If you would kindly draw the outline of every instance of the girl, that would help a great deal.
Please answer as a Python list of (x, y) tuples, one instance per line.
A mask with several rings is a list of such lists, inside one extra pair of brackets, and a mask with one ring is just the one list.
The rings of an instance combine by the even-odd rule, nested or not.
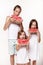
[[(40, 41), (40, 34), (38, 26), (38, 22), (34, 19), (33, 18), (30, 22), (29, 27), (29, 31), (27, 31), (31, 34), (28, 35), (30, 35), (30, 39), (29, 50), (29, 58), (31, 62), (32, 60), (32, 65), (36, 65), (37, 55), (38, 52), (37, 51), (38, 44)], [(35, 29), (34, 30), (34, 31), (31, 30)]]
[[(24, 38), (25, 42), (24, 41), (22, 41), (22, 43), (19, 43), (19, 41), (17, 40), (17, 46), (16, 46), (16, 50), (17, 50), (16, 63), (17, 65), (29, 65), (29, 60), (28, 60), (28, 48), (29, 48), (29, 44), (28, 44), (29, 42), (27, 37), (24, 31), (20, 31), (18, 32), (18, 39), (23, 40)], [(27, 40), (27, 41), (26, 40)], [(25, 43), (26, 42), (26, 43)]]
[(22, 22), (22, 17), (20, 21), (20, 18), (19, 20), (13, 17), (16, 16), (18, 19), (18, 17), (21, 18), (19, 16), (21, 12), (21, 7), (18, 5), (16, 5), (13, 10), (13, 15), (12, 16), (8, 16), (6, 19), (6, 22), (4, 26), (4, 30), (6, 30), (8, 27), (8, 41), (9, 49), (10, 59), (11, 65), (14, 65), (14, 60), (16, 53), (16, 43), (15, 43), (17, 39), (18, 31), (23, 29)]

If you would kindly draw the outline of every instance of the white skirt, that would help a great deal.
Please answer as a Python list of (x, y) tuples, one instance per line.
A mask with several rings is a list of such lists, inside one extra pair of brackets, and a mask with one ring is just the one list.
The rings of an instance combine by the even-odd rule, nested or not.
[(28, 56), (28, 52), (24, 46), (23, 48), (21, 48), (18, 52), (17, 50), (16, 62), (18, 64), (24, 64), (29, 62)]
[(32, 35), (31, 40), (30, 38), (29, 50), (29, 60), (30, 58), (33, 62), (33, 60), (37, 60), (38, 50), (38, 42), (37, 35)]

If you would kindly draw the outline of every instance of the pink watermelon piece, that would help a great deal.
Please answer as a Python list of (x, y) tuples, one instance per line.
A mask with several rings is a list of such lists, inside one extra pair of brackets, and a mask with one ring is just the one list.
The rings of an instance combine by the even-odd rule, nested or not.
[(18, 43), (21, 44), (28, 44), (26, 43), (30, 40), (26, 39), (18, 39)]

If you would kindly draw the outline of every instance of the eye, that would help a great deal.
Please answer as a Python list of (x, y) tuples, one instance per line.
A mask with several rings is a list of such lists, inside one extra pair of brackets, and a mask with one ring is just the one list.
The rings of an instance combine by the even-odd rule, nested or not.
[(16, 12), (18, 12), (17, 10)]

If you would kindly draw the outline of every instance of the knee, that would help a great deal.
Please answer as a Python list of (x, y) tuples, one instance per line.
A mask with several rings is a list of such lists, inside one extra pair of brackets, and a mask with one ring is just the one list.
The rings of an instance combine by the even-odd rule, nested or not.
[(36, 60), (35, 61), (34, 59), (33, 64), (36, 64)]
[(10, 55), (10, 57), (14, 57), (14, 55)]
[(32, 61), (35, 62), (36, 62), (36, 60)]

